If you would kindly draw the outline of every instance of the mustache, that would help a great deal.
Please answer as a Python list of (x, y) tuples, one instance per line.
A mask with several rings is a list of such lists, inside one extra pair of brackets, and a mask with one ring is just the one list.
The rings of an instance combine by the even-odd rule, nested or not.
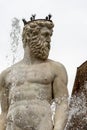
[(43, 42), (45, 43), (41, 43), (45, 45), (43, 46), (46, 47), (49, 49), (51, 48), (50, 42), (48, 41)]

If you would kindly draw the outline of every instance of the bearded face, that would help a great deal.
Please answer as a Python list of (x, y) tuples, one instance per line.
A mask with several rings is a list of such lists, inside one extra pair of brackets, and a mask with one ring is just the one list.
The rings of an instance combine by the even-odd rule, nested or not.
[(46, 39), (37, 38), (36, 40), (32, 40), (32, 43), (31, 41), (29, 45), (31, 54), (32, 55), (37, 58), (44, 60), (46, 60), (48, 57), (50, 49), (50, 42), (45, 40)]
[[(30, 24), (27, 24), (24, 28), (22, 36), (23, 44), (24, 48), (27, 46), (29, 46), (29, 52), (31, 57), (37, 58), (42, 60), (46, 60), (48, 57), (50, 49), (50, 45), (52, 32), (53, 24), (51, 22), (47, 21), (36, 21), (35, 20), (35, 24), (34, 22)], [(38, 22), (40, 23), (38, 25)], [(36, 23), (36, 22), (37, 22), (37, 25)]]

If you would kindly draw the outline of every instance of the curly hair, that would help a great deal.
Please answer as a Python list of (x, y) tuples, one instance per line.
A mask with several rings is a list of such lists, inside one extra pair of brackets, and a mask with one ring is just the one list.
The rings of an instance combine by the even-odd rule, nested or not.
[(38, 40), (40, 32), (40, 30), (42, 27), (46, 27), (51, 30), (53, 30), (51, 29), (55, 26), (54, 25), (52, 21), (42, 20), (43, 19), (39, 20), (36, 20), (31, 22), (31, 21), (26, 24), (23, 29), (22, 35), (23, 47), (24, 47), (28, 44), (33, 40), (37, 40), (35, 42)]

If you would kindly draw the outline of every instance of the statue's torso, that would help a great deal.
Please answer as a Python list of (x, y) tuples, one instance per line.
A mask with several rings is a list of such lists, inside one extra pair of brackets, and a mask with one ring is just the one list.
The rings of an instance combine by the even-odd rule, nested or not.
[[(5, 92), (6, 94), (8, 99), (7, 101), (4, 97), (2, 103), (4, 105), (7, 103), (7, 105), (9, 104), (8, 108), (8, 112), (7, 116), (8, 122), (12, 122), (13, 119), (15, 120), (16, 121), (14, 121), (17, 126), (17, 122), (20, 128), (21, 127), (29, 125), (29, 124), (29, 121), (31, 125), (33, 120), (34, 124), (38, 125), (42, 117), (49, 118), (51, 122), (51, 112), (50, 103), (52, 99), (52, 84), (54, 77), (53, 73), (52, 72), (52, 68), (51, 68), (49, 63), (42, 63), (44, 64), (30, 65), (17, 65), (11, 68), (8, 72), (5, 78), (6, 86), (5, 84), (5, 89), (6, 89), (10, 90), (6, 93), (6, 90)], [(18, 123), (17, 119), (21, 121), (21, 123)], [(27, 120), (28, 124), (26, 124), (26, 123)], [(25, 117), (26, 119), (26, 121), (25, 122)], [(12, 116), (13, 118), (12, 120)], [(7, 102), (8, 101), (8, 104)]]
[[(3, 77), (2, 78), (4, 82), (3, 88), (2, 101), (2, 110), (3, 114), (5, 111), (7, 114), (6, 118), (7, 124), (6, 130), (12, 130), (11, 128), (13, 128), (13, 130), (45, 130), (46, 128), (44, 127), (48, 127), (49, 130), (52, 130), (53, 125), (52, 122), (52, 114), (50, 104), (52, 100), (55, 95), (56, 90), (58, 90), (59, 89), (53, 88), (56, 77), (63, 75), (63, 73), (61, 73), (61, 65), (62, 64), (51, 61), (46, 61), (48, 62), (32, 65), (28, 65), (23, 63), (19, 63), (14, 65), (10, 68), (9, 68), (3, 73)], [(53, 90), (55, 89), (55, 93)], [(45, 124), (44, 126), (42, 125)]]
[(6, 86), (9, 90), (9, 101), (10, 105), (18, 101), (25, 100), (33, 100), (35, 99), (46, 100), (50, 101), (52, 98), (52, 86), (53, 76), (51, 70), (51, 69), (48, 64), (41, 64), (39, 65), (34, 65), (30, 66), (24, 65), (13, 67), (9, 72), (6, 78)]
[[(45, 63), (30, 66), (32, 65), (18, 65), (11, 68), (6, 76), (5, 81), (6, 83), (5, 88), (9, 90), (7, 95), (9, 100), (8, 101), (9, 107), (7, 117), (9, 123), (11, 121), (14, 119), (15, 124), (19, 126), (19, 127), (28, 126), (29, 124), (32, 125), (32, 120), (36, 126), (39, 123), (42, 117), (43, 118), (49, 118), (51, 122), (50, 100), (51, 102), (52, 98), (52, 82), (54, 77), (49, 63), (43, 64)], [(21, 123), (18, 123), (17, 119), (21, 121)], [(5, 105), (5, 100), (3, 101)], [(28, 124), (26, 122), (27, 120)], [(13, 119), (12, 118), (13, 116)]]

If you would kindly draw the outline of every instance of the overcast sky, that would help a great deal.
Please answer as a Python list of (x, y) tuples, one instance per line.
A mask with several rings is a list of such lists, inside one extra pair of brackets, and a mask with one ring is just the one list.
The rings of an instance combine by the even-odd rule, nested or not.
[[(12, 19), (15, 17), (19, 19), (20, 21), (22, 18), (26, 18), (26, 20), (29, 20), (32, 13), (33, 14), (37, 14), (36, 18), (44, 18), (50, 13), (53, 15), (52, 19), (55, 25), (54, 30), (53, 37), (52, 35), (51, 49), (49, 58), (60, 62), (65, 65), (66, 69), (67, 69), (68, 77), (69, 80), (68, 85), (69, 93), (71, 93), (75, 76), (77, 67), (87, 60), (87, 0), (0, 0), (0, 47), (0, 72), (6, 68), (8, 67), (8, 61), (6, 58), (6, 57), (9, 53), (10, 47), (10, 36)], [(23, 25), (22, 22), (20, 22), (22, 29)], [(20, 52), (23, 53), (22, 49), (20, 49)]]

